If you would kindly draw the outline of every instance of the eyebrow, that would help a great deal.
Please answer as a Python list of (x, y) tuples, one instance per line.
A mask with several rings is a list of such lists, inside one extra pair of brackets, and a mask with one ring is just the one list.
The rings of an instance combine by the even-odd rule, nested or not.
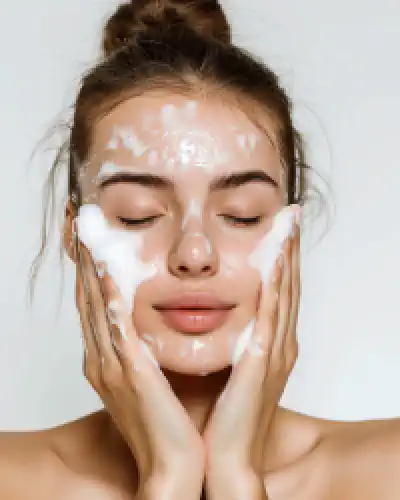
[[(210, 185), (210, 192), (225, 190), (242, 186), (252, 182), (262, 182), (279, 190), (279, 183), (272, 178), (269, 174), (261, 170), (250, 170), (241, 172), (228, 174), (214, 179)], [(120, 183), (132, 183), (146, 187), (150, 187), (160, 189), (175, 189), (175, 184), (169, 178), (149, 173), (119, 172), (106, 177), (99, 184), (99, 188), (102, 189), (107, 186)]]

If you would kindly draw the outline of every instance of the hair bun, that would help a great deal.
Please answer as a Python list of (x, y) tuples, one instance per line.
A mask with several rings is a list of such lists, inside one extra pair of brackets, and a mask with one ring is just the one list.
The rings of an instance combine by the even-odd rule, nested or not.
[(135, 39), (137, 35), (157, 26), (166, 27), (176, 25), (184, 25), (196, 31), (201, 35), (211, 37), (220, 42), (226, 44), (231, 44), (231, 32), (229, 23), (222, 8), (217, 0), (131, 0), (131, 2), (120, 5), (107, 22), (104, 28), (102, 47), (104, 55), (108, 56), (131, 41)]

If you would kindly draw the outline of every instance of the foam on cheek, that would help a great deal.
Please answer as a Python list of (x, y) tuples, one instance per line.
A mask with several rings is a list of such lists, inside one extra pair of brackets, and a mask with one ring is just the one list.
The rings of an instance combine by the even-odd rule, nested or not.
[[(267, 284), (274, 269), (275, 263), (277, 259), (283, 252), (283, 245), (288, 236), (293, 234), (295, 219), (299, 221), (297, 212), (291, 207), (284, 207), (275, 217), (273, 226), (270, 232), (266, 234), (255, 249), (250, 255), (248, 259), (249, 265), (259, 271), (264, 286)], [(232, 357), (232, 364), (236, 364), (247, 348), (253, 356), (262, 355), (263, 353), (257, 342), (253, 337), (253, 333), (256, 319), (252, 319), (246, 327), (237, 340)]]
[(238, 361), (249, 344), (252, 337), (253, 332), (255, 323), (255, 319), (252, 319), (245, 328), (238, 338), (232, 356), (232, 364), (235, 365)]
[(78, 229), (78, 235), (80, 239), (90, 251), (95, 262), (105, 263), (107, 271), (118, 288), (128, 311), (133, 311), (134, 297), (138, 286), (144, 281), (150, 279), (158, 271), (155, 264), (143, 263), (140, 258), (140, 252), (142, 245), (142, 239), (139, 234), (111, 227), (100, 208), (96, 205), (83, 205), (80, 209), (76, 221)]
[(270, 232), (265, 235), (259, 243), (255, 250), (251, 253), (248, 259), (250, 266), (258, 270), (260, 273), (263, 285), (266, 285), (274, 268), (277, 259), (283, 250), (283, 245), (288, 236), (293, 234), (295, 219), (296, 215), (292, 207), (284, 207), (275, 217), (273, 226)]

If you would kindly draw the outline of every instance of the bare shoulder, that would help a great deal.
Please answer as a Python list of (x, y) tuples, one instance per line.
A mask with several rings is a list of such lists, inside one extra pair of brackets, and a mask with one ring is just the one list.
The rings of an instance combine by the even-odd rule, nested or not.
[(0, 498), (11, 500), (48, 500), (56, 498), (64, 500), (84, 498), (89, 500), (91, 498), (101, 499), (126, 498), (122, 493), (132, 490), (132, 484), (108, 462), (114, 459), (117, 463), (120, 456), (120, 450), (110, 450), (104, 440), (100, 436), (104, 430), (104, 414), (98, 412), (50, 429), (36, 431), (0, 432)]
[(322, 449), (329, 467), (329, 480), (327, 484), (330, 494), (328, 499), (341, 498), (345, 500), (395, 500), (399, 499), (400, 483), (400, 418), (391, 418), (339, 423), (334, 432), (330, 433), (324, 440)]
[(21, 500), (29, 497), (34, 499), (55, 497), (54, 493), (59, 482), (60, 473), (62, 469), (56, 456), (53, 451), (46, 431), (21, 431), (17, 432), (0, 432), (0, 498), (6, 498), (10, 500)]
[(397, 500), (400, 487), (400, 419), (380, 419), (350, 422), (321, 419), (282, 409), (279, 423), (275, 422), (275, 428), (279, 429), (281, 440), (286, 427), (288, 432), (286, 445), (281, 445), (281, 466), (266, 472), (265, 477), (266, 488), (271, 497), (277, 500), (335, 500), (339, 498), (343, 500)]
[(266, 473), (282, 469), (296, 462), (316, 449), (324, 438), (335, 430), (341, 424), (326, 419), (318, 418), (302, 413), (283, 408), (279, 406), (275, 416), (271, 424), (265, 445), (265, 458), (264, 469)]

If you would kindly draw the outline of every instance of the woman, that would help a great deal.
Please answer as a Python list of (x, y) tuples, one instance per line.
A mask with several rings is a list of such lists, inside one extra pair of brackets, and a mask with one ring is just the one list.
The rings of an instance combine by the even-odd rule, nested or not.
[(400, 423), (396, 420), (349, 423), (321, 420), (283, 409), (278, 404), (298, 354), (296, 331), (300, 292), (300, 209), (307, 200), (308, 179), (301, 136), (292, 125), (290, 101), (271, 70), (231, 43), (229, 25), (217, 1), (171, 2), (139, 0), (120, 6), (104, 28), (104, 59), (84, 77), (76, 102), (69, 143), (69, 192), (63, 236), (64, 247), (76, 266), (76, 296), (85, 347), (83, 373), (104, 402), (104, 409), (68, 424), (40, 432), (4, 433), (1, 437), (0, 498), (193, 499), (395, 499), (400, 485), (395, 457), (399, 449)]

